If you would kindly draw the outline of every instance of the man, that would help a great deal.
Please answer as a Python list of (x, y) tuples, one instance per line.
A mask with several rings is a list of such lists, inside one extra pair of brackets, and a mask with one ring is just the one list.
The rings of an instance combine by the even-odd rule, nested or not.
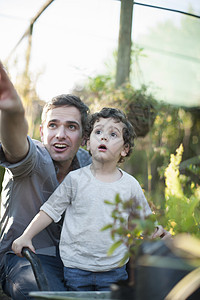
[[(1, 282), (4, 292), (15, 300), (31, 299), (28, 295), (30, 291), (38, 289), (30, 264), (25, 258), (19, 258), (11, 252), (11, 247), (13, 240), (19, 236), (38, 211), (40, 207), (49, 197), (59, 184), (70, 171), (91, 163), (91, 158), (87, 151), (79, 148), (84, 137), (84, 131), (87, 119), (88, 108), (78, 97), (71, 95), (60, 95), (45, 105), (42, 116), (42, 124), (40, 127), (41, 139), (42, 143), (34, 140), (27, 136), (28, 128), (23, 105), (2, 64), (0, 62), (0, 105), (1, 115), (0, 134), (1, 138), (0, 151), (0, 165), (5, 167), (5, 172), (1, 199), (0, 258), (0, 270)], [(64, 291), (65, 289), (63, 281), (63, 266), (58, 253), (58, 243), (60, 235), (61, 222), (58, 224), (53, 224), (48, 227), (46, 231), (37, 236), (34, 242), (36, 248), (51, 290)]]

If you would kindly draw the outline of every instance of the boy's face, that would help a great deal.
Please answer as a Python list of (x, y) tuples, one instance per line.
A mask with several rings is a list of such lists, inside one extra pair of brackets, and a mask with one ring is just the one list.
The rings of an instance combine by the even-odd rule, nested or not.
[(109, 161), (118, 162), (121, 156), (126, 157), (129, 148), (124, 146), (123, 133), (124, 124), (121, 122), (117, 122), (111, 118), (101, 118), (94, 123), (93, 129), (91, 133), (89, 141), (87, 143), (87, 149), (91, 152), (93, 159), (99, 161), (103, 162)]
[(59, 107), (55, 107), (47, 112), (46, 118), (40, 128), (41, 139), (46, 148), (54, 161), (59, 162), (63, 162), (72, 160), (76, 154), (81, 143), (82, 139), (82, 132), (81, 115), (79, 111), (76, 107), (72, 106), (63, 106)]

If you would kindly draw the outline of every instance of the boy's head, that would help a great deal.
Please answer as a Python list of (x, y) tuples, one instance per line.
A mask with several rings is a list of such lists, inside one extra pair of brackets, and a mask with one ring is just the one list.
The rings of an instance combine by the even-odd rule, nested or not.
[[(88, 140), (90, 136), (90, 135), (93, 130), (94, 126), (101, 118), (106, 119), (113, 119), (115, 123), (119, 123), (121, 122), (123, 126), (122, 133), (124, 144), (127, 150), (126, 152), (126, 156), (128, 156), (131, 154), (133, 146), (134, 146), (134, 139), (136, 136), (133, 127), (129, 121), (128, 120), (126, 116), (121, 110), (114, 108), (110, 108), (104, 107), (101, 111), (93, 114), (89, 116), (89, 120), (87, 129), (86, 132)], [(119, 161), (117, 162), (122, 162), (124, 157), (120, 157)]]
[(49, 102), (46, 103), (43, 109), (42, 116), (42, 124), (45, 122), (47, 114), (48, 111), (53, 109), (57, 107), (68, 106), (72, 106), (76, 107), (79, 111), (81, 115), (81, 120), (82, 130), (83, 134), (84, 134), (87, 124), (87, 120), (89, 109), (87, 105), (82, 102), (80, 98), (74, 95), (70, 94), (63, 94), (52, 98)]

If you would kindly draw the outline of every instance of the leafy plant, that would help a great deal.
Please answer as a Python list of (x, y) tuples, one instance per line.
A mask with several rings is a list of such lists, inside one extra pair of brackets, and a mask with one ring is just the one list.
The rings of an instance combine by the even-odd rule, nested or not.
[[(124, 256), (120, 263), (121, 266), (126, 262), (129, 257), (135, 257), (138, 249), (140, 245), (144, 239), (148, 239), (154, 230), (156, 225), (156, 219), (154, 213), (145, 219), (140, 218), (138, 213), (141, 208), (136, 206), (133, 213), (133, 200), (131, 199), (128, 201), (123, 201), (117, 193), (114, 203), (106, 200), (105, 203), (113, 206), (112, 216), (113, 222), (103, 227), (102, 230), (106, 230), (111, 229), (111, 234), (113, 241), (112, 245), (108, 251), (108, 255), (112, 255), (113, 252), (122, 244), (126, 245), (127, 251)], [(128, 222), (124, 215), (125, 211), (129, 215)]]
[[(169, 164), (165, 171), (165, 182), (166, 186), (165, 191), (166, 202), (165, 213), (165, 217), (166, 229), (170, 231), (172, 234), (187, 233), (200, 237), (200, 186), (189, 181), (187, 176), (180, 174), (179, 167), (182, 159), (183, 149), (182, 143), (176, 151), (176, 155), (172, 154)], [(113, 243), (108, 252), (109, 255), (112, 255), (116, 248), (122, 244), (126, 245), (127, 250), (121, 262), (121, 266), (126, 262), (129, 257), (136, 257), (137, 251), (140, 245), (144, 240), (149, 239), (157, 224), (155, 213), (145, 219), (141, 219), (138, 212), (142, 208), (138, 207), (134, 208), (135, 214), (133, 211), (133, 200), (123, 201), (117, 193), (114, 202), (105, 201), (108, 205), (112, 205), (113, 209), (112, 214), (113, 222), (102, 228), (102, 230), (110, 229)], [(130, 216), (128, 220), (124, 217), (125, 211)]]
[(168, 230), (170, 230), (172, 234), (187, 232), (200, 238), (200, 186), (190, 181), (188, 177), (184, 175), (180, 174), (179, 167), (182, 159), (183, 149), (182, 143), (176, 151), (176, 155), (172, 154), (169, 164), (165, 171), (165, 182), (166, 186), (165, 190), (166, 204), (166, 214), (167, 224)]

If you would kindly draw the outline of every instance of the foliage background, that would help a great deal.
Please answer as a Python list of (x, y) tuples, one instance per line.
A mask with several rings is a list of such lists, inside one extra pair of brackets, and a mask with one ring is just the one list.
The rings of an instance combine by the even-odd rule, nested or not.
[[(98, 110), (104, 106), (116, 106), (126, 111), (128, 117), (137, 120), (142, 131), (147, 124), (148, 129), (146, 134), (139, 133), (133, 153), (123, 166), (126, 170), (138, 179), (152, 208), (157, 214), (160, 220), (171, 232), (176, 233), (187, 230), (199, 235), (199, 219), (195, 218), (195, 231), (190, 228), (189, 221), (185, 221), (185, 228), (182, 221), (186, 217), (188, 208), (180, 212), (177, 208), (177, 204), (180, 200), (180, 194), (174, 195), (173, 200), (167, 202), (168, 196), (166, 190), (170, 175), (182, 192), (182, 196), (191, 208), (190, 213), (192, 218), (200, 212), (198, 188), (199, 190), (200, 176), (199, 168), (200, 160), (200, 142), (199, 138), (200, 122), (200, 108), (191, 104), (200, 98), (199, 90), (200, 70), (197, 66), (200, 61), (200, 41), (198, 34), (200, 27), (199, 20), (183, 16), (179, 25), (175, 25), (172, 21), (163, 22), (157, 27), (152, 29), (135, 44), (132, 48), (130, 82), (117, 90), (115, 88), (116, 51), (106, 63), (108, 72), (89, 79), (82, 90), (79, 85), (74, 91), (90, 106), (91, 111)], [(178, 168), (181, 176), (174, 179), (173, 172), (166, 177), (166, 169), (170, 163), (171, 154), (175, 154), (181, 143), (183, 147), (179, 164), (173, 168)], [(149, 113), (137, 116), (131, 106), (135, 102), (142, 108), (146, 107)], [(174, 224), (173, 218), (169, 220), (169, 209), (171, 214), (175, 214), (176, 222), (180, 222), (180, 226)], [(191, 198), (195, 198), (196, 204), (193, 208), (190, 202)], [(161, 51), (151, 51), (162, 47)]]
[[(200, 43), (199, 34), (200, 24), (199, 19), (183, 16), (180, 24), (176, 24), (171, 21), (161, 22), (156, 28), (149, 28), (149, 32), (139, 38), (137, 42), (133, 42), (132, 48), (130, 82), (117, 91), (114, 87), (116, 64), (116, 50), (105, 63), (107, 71), (89, 79), (83, 84), (76, 86), (72, 92), (80, 96), (90, 106), (91, 111), (98, 110), (101, 106), (115, 105), (124, 109), (130, 117), (135, 118), (134, 109), (130, 110), (130, 104), (137, 102), (140, 107), (146, 107), (149, 114), (144, 114), (145, 118), (138, 118), (141, 128), (147, 127), (147, 133), (138, 136), (134, 150), (129, 160), (124, 163), (123, 168), (138, 179), (153, 210), (157, 212), (163, 221), (168, 226), (164, 217), (166, 212), (165, 171), (170, 161), (170, 155), (176, 153), (176, 149), (182, 144), (184, 149), (180, 165), (180, 174), (185, 175), (187, 179), (181, 183), (183, 190), (194, 184), (193, 192), (199, 186), (199, 169), (200, 143), (199, 139), (200, 121), (200, 106), (193, 106), (193, 102), (199, 103), (200, 70), (199, 66), (200, 60)], [(17, 74), (15, 85), (23, 99), (29, 124), (29, 135), (34, 138), (39, 139), (39, 129), (41, 109), (44, 103), (38, 96), (36, 91), (37, 75), (26, 70)], [(16, 58), (16, 70), (19, 63)], [(151, 113), (155, 117), (152, 122)]]

